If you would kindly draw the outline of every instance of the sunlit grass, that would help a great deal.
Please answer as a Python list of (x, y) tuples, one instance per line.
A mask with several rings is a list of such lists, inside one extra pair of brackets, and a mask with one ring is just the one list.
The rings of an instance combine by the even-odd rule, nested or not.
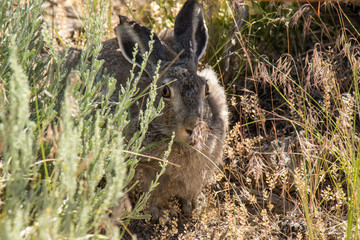
[[(128, 200), (127, 193), (141, 149), (147, 126), (152, 119), (160, 114), (161, 106), (153, 106), (156, 93), (156, 83), (150, 87), (148, 107), (140, 119), (142, 128), (136, 133), (137, 139), (130, 144), (125, 142), (122, 134), (129, 123), (127, 112), (131, 102), (137, 97), (135, 74), (123, 95), (119, 95), (122, 105), (112, 103), (110, 99), (115, 89), (115, 79), (99, 73), (103, 63), (97, 59), (105, 31), (103, 23), (106, 18), (108, 2), (88, 1), (84, 9), (84, 29), (85, 45), (78, 64), (71, 69), (65, 64), (68, 51), (68, 46), (61, 50), (47, 29), (47, 25), (41, 25), (42, 1), (33, 1), (22, 3), (3, 1), (0, 6), (2, 27), (0, 38), (1, 49), (0, 76), (1, 81), (0, 114), (0, 239), (37, 239), (50, 238), (54, 239), (75, 238), (107, 238), (118, 239), (123, 233), (122, 231), (132, 218), (149, 218), (140, 212), (144, 207), (149, 194), (144, 194), (133, 208), (123, 207)], [(102, 94), (105, 85), (107, 94)], [(147, 65), (145, 60), (143, 68)]]

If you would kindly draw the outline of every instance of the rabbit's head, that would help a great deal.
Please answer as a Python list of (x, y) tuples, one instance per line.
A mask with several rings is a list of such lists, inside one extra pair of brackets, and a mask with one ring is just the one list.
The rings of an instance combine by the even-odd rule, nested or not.
[(122, 53), (127, 60), (132, 63), (134, 47), (138, 44), (138, 52), (134, 64), (141, 65), (145, 52), (149, 51), (149, 41), (153, 40), (153, 48), (149, 57), (145, 70), (149, 79), (152, 80), (160, 59), (160, 78), (158, 79), (159, 91), (158, 95), (163, 97), (165, 104), (163, 114), (152, 122), (153, 129), (152, 134), (161, 134), (169, 137), (174, 131), (178, 140), (198, 145), (207, 141), (209, 134), (216, 136), (220, 134), (222, 140), (227, 126), (227, 115), (224, 91), (217, 82), (216, 74), (210, 69), (206, 69), (201, 72), (197, 71), (199, 59), (205, 51), (208, 40), (207, 30), (204, 19), (202, 5), (193, 0), (185, 3), (176, 18), (174, 28), (163, 33), (162, 41), (147, 28), (124, 17), (120, 17), (120, 23), (115, 30)]

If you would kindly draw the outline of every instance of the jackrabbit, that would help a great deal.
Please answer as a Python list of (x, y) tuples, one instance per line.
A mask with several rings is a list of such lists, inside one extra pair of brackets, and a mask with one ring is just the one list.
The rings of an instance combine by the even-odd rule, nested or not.
[[(168, 143), (160, 140), (170, 138), (175, 131), (175, 140), (168, 160), (180, 166), (168, 165), (166, 170), (159, 180), (159, 184), (152, 193), (149, 202), (149, 208), (155, 219), (159, 217), (160, 210), (169, 207), (169, 197), (174, 196), (178, 197), (182, 205), (182, 211), (189, 215), (195, 206), (195, 201), (204, 186), (213, 177), (215, 165), (221, 163), (226, 132), (228, 124), (228, 114), (224, 90), (218, 83), (217, 77), (214, 71), (208, 68), (198, 72), (198, 60), (204, 52), (208, 41), (208, 36), (203, 14), (202, 5), (195, 0), (189, 0), (184, 5), (175, 19), (174, 29), (164, 30), (157, 36), (153, 34), (153, 48), (143, 75), (138, 84), (140, 92), (150, 84), (159, 60), (161, 60), (161, 76), (157, 83), (159, 87), (157, 101), (162, 97), (165, 104), (162, 115), (153, 120), (150, 125), (144, 143), (148, 145), (156, 143), (154, 147), (150, 148), (145, 154), (161, 158), (168, 147)], [(132, 64), (134, 45), (138, 44), (139, 53), (136, 58), (136, 64), (140, 66), (143, 60), (141, 56), (148, 50), (148, 44), (151, 38), (151, 31), (147, 28), (120, 15), (120, 23), (115, 29), (117, 38), (105, 41), (99, 58), (105, 60), (104, 66), (110, 74), (114, 74), (118, 85), (126, 83)], [(151, 182), (155, 179), (159, 166), (157, 161), (149, 159), (142, 159), (139, 165), (145, 192), (149, 187)], [(131, 110), (131, 116), (138, 116), (142, 104), (134, 104)]]

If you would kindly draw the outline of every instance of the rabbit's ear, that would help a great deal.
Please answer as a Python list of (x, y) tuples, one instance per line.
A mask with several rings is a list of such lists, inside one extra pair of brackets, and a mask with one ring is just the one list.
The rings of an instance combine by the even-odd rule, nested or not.
[(175, 20), (174, 32), (175, 44), (176, 50), (179, 54), (182, 50), (183, 52), (180, 57), (194, 61), (196, 67), (199, 59), (205, 51), (208, 40), (208, 36), (207, 29), (204, 18), (202, 5), (195, 0), (188, 0), (184, 5), (177, 16)]
[[(116, 34), (121, 51), (124, 57), (131, 63), (133, 62), (133, 53), (136, 42), (138, 45), (138, 52), (136, 56), (135, 63), (140, 67), (143, 61), (143, 57), (144, 53), (149, 51), (149, 43), (151, 40), (151, 31), (147, 28), (139, 24), (134, 21), (130, 21), (127, 17), (119, 16), (120, 20), (120, 24), (114, 29)], [(164, 49), (158, 37), (153, 33), (152, 39), (154, 41), (152, 50), (148, 60), (147, 65), (145, 69), (147, 73), (151, 76), (152, 72), (155, 71), (158, 62), (160, 59), (163, 63), (165, 60), (165, 56)]]

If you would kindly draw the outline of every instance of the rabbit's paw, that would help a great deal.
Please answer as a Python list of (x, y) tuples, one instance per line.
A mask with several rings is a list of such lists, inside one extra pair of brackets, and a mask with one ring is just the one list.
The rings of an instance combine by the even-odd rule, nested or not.
[(150, 212), (151, 212), (152, 220), (157, 221), (159, 220), (160, 215), (161, 211), (159, 207), (153, 206), (149, 208)]
[(191, 215), (192, 212), (194, 208), (193, 201), (188, 199), (182, 198), (181, 197), (182, 210), (183, 214), (187, 216), (187, 215)]

